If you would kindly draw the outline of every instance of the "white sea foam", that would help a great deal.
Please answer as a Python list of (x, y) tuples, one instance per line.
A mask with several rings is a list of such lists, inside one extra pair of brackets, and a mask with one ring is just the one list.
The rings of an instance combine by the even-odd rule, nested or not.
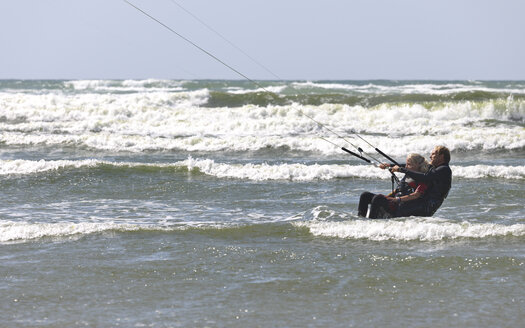
[[(379, 220), (348, 220), (336, 222), (320, 221), (315, 220), (307, 222), (292, 222), (295, 226), (309, 229), (310, 233), (316, 236), (352, 239), (364, 239), (376, 241), (392, 240), (397, 241), (437, 241), (462, 238), (480, 238), (514, 236), (518, 237), (525, 236), (525, 224), (504, 225), (491, 223), (454, 222), (437, 218), (405, 218), (401, 219)], [(56, 237), (60, 238), (78, 236), (111, 231), (123, 232), (136, 231), (172, 231), (183, 230), (192, 225), (143, 224), (107, 222), (57, 222), (53, 223), (0, 221), (0, 242), (22, 241), (50, 237)], [(213, 224), (209, 224), (212, 229), (220, 228)], [(201, 223), (199, 228), (206, 228)]]
[(90, 159), (88, 160), (82, 160), (78, 161), (64, 160), (49, 161), (43, 160), (36, 161), (26, 160), (0, 160), (0, 175), (7, 175), (18, 174), (20, 175), (31, 174), (61, 169), (68, 167), (76, 168), (85, 167), (93, 167), (101, 163), (101, 161)]
[(108, 222), (84, 222), (74, 223), (70, 222), (48, 223), (34, 223), (24, 222), (0, 221), (0, 242), (6, 242), (20, 240), (29, 240), (47, 237), (65, 237), (77, 235), (82, 235), (102, 232), (111, 230), (124, 231), (135, 231), (152, 227), (133, 224), (127, 224)]
[[(276, 165), (260, 164), (233, 164), (217, 163), (212, 160), (196, 160), (191, 158), (186, 161), (180, 162), (188, 166), (188, 169), (198, 168), (203, 173), (222, 178), (234, 178), (254, 180), (258, 181), (265, 180), (291, 180), (296, 181), (327, 180), (339, 178), (391, 179), (388, 172), (369, 165), (354, 165), (336, 164), (324, 165), (314, 164), (310, 165), (300, 164), (280, 164)], [(525, 179), (525, 166), (502, 166), (477, 165), (465, 167), (455, 166), (451, 167), (454, 178), (480, 179), (485, 178), (520, 179)]]
[[(24, 175), (71, 168), (89, 168), (101, 165), (109, 165), (117, 167), (141, 167), (145, 166), (158, 167), (171, 167), (186, 168), (190, 171), (196, 169), (205, 174), (219, 178), (231, 178), (257, 181), (276, 180), (306, 181), (321, 180), (328, 180), (342, 178), (389, 179), (390, 175), (387, 171), (381, 170), (370, 165), (326, 164), (309, 164), (293, 163), (271, 164), (264, 163), (260, 164), (246, 163), (248, 164), (222, 163), (209, 159), (195, 159), (190, 157), (186, 160), (173, 163), (153, 163), (119, 162), (104, 161), (92, 159), (80, 160), (54, 160), (49, 161), (43, 160), (36, 161), (26, 160), (0, 160), (0, 175)], [(459, 178), (472, 179), (497, 178), (504, 179), (525, 179), (525, 166), (481, 165), (472, 166), (452, 166), (453, 175), (455, 179)]]
[(232, 178), (253, 180), (257, 181), (272, 180), (291, 180), (295, 181), (328, 180), (338, 178), (358, 177), (365, 178), (384, 178), (390, 174), (377, 169), (372, 171), (368, 166), (356, 165), (321, 165), (315, 164), (311, 165), (297, 164), (282, 164), (278, 165), (258, 164), (230, 164), (216, 163), (212, 160), (198, 160), (190, 159), (186, 162), (189, 169), (197, 168), (203, 173), (221, 178)]
[(525, 179), (525, 166), (521, 166), (487, 165), (477, 165), (473, 166), (452, 166), (451, 169), (453, 170), (454, 176), (470, 179), (477, 179), (490, 177), (492, 178), (515, 179)]
[[(36, 145), (61, 146), (65, 145), (84, 146), (99, 150), (136, 152), (174, 150), (214, 152), (219, 151), (254, 151), (272, 148), (276, 149), (281, 147), (295, 151), (304, 151), (327, 155), (343, 154), (340, 148), (332, 145), (314, 135), (286, 137), (274, 136), (246, 136), (241, 135), (219, 136), (205, 136), (201, 135), (187, 136), (174, 136), (140, 135), (103, 132), (87, 132), (79, 134), (50, 134), (39, 132), (31, 134), (12, 131), (2, 131), (0, 135), (0, 142), (9, 145)], [(452, 136), (404, 136), (400, 137), (370, 136), (366, 137), (369, 142), (379, 147), (385, 152), (397, 158), (402, 161), (406, 154), (414, 152), (428, 155), (436, 144), (445, 144), (453, 151), (479, 151), (524, 149), (525, 145), (525, 137), (524, 133), (511, 134), (513, 133), (502, 134), (494, 133), (494, 135), (485, 135), (483, 139), (475, 136), (466, 136), (462, 139)], [(336, 143), (349, 148), (354, 149), (339, 139), (328, 138)], [(352, 138), (346, 137), (354, 143), (362, 144)], [(373, 154), (373, 150), (365, 148), (368, 153)]]
[(278, 94), (288, 87), (285, 85), (281, 85), (279, 86), (265, 86), (264, 88), (248, 89), (237, 87), (231, 87), (226, 89), (228, 93), (235, 94), (245, 94), (254, 93), (267, 92), (269, 91)]
[(161, 221), (149, 224), (134, 222), (126, 223), (113, 221), (109, 219), (101, 218), (88, 218), (78, 222), (55, 222), (51, 223), (45, 222), (24, 222), (0, 220), (0, 243), (16, 241), (26, 241), (44, 238), (67, 238), (80, 237), (91, 234), (109, 232), (124, 232), (147, 231), (168, 232), (181, 231), (193, 228), (200, 229), (215, 229), (238, 227), (242, 225), (236, 224), (228, 224), (208, 221), (192, 222), (191, 221), (182, 223), (172, 224)]
[(286, 84), (283, 86), (269, 86), (262, 88), (252, 89), (234, 88), (230, 88), (229, 87), (228, 92), (234, 94), (245, 94), (252, 93), (267, 92), (269, 91), (277, 94), (287, 88)]
[(102, 165), (106, 165), (116, 167), (140, 167), (147, 166), (160, 168), (167, 167), (186, 167), (186, 163), (185, 161), (173, 164), (153, 163), (121, 162), (114, 162), (94, 159), (76, 160), (42, 160), (35, 161), (31, 160), (0, 160), (0, 175), (24, 175), (65, 169), (92, 168)]
[[(511, 99), (482, 102), (441, 103), (431, 108), (416, 104), (382, 104), (372, 108), (336, 104), (269, 106), (263, 107), (252, 105), (216, 108), (203, 107), (210, 95), (206, 88), (194, 91), (176, 92), (143, 92), (128, 94), (59, 93), (27, 94), (16, 92), (0, 92), (0, 143), (11, 145), (73, 145), (113, 151), (175, 150), (196, 151), (246, 151), (284, 147), (294, 150), (330, 154), (340, 154), (341, 150), (316, 137), (321, 135), (343, 146), (341, 139), (331, 138), (335, 135), (315, 122), (321, 122), (328, 128), (362, 146), (362, 142), (353, 136), (353, 132), (363, 134), (371, 144), (394, 156), (403, 156), (410, 152), (429, 153), (435, 144), (446, 144), (452, 151), (491, 150), (519, 150), (525, 148), (525, 128), (516, 122), (525, 121), (525, 102)], [(150, 80), (138, 81), (97, 81), (69, 81), (75, 88), (95, 88), (99, 86), (140, 87), (157, 84), (179, 87), (183, 82)], [(439, 89), (444, 86), (430, 85)]]
[(378, 241), (392, 240), (399, 241), (439, 241), (448, 239), (467, 238), (478, 238), (512, 236), (525, 236), (525, 224), (520, 224), (506, 225), (491, 223), (484, 223), (456, 222), (435, 218), (404, 218), (402, 219), (376, 220), (349, 220), (337, 222), (319, 221), (315, 220), (307, 222), (298, 222), (294, 224), (300, 227), (306, 227), (313, 235), (318, 236), (351, 239), (364, 239)]
[[(307, 82), (291, 82), (292, 86), (299, 89), (308, 88), (315, 88), (331, 90), (339, 90), (354, 91), (359, 93), (376, 94), (426, 94), (443, 95), (464, 92), (473, 92), (477, 91), (516, 94), (525, 94), (525, 88), (523, 84), (513, 83), (509, 85), (492, 88), (481, 83), (460, 83), (456, 82), (442, 83), (402, 83), (394, 85), (389, 85), (382, 83), (376, 83), (372, 82), (365, 84), (339, 83), (335, 82), (329, 83), (309, 81)], [(147, 79), (143, 80), (127, 80), (123, 81), (115, 80), (79, 80), (65, 81), (64, 86), (75, 90), (84, 91), (88, 90), (99, 91), (132, 91), (147, 92), (153, 90), (166, 90), (179, 87), (183, 87), (188, 82), (184, 81), (153, 79)], [(239, 87), (229, 87), (225, 89), (236, 94), (249, 93), (255, 91)], [(264, 89), (279, 93), (287, 86), (269, 86)], [(265, 91), (261, 89), (257, 91)]]
[[(42, 144), (49, 145), (71, 144), (99, 149), (121, 151), (165, 150), (178, 149), (193, 151), (209, 151), (226, 150), (239, 151), (263, 149), (269, 147), (288, 147), (293, 150), (335, 153), (341, 151), (323, 141), (316, 140), (317, 136), (334, 137), (329, 131), (322, 128), (314, 121), (323, 122), (328, 128), (352, 139), (352, 131), (366, 135), (368, 140), (394, 156), (402, 156), (409, 152), (429, 152), (435, 144), (446, 144), (452, 150), (463, 150), (522, 149), (525, 145), (525, 129), (519, 125), (496, 123), (485, 124), (485, 120), (501, 121), (507, 118), (520, 121), (525, 119), (525, 104), (508, 105), (505, 111), (491, 103), (487, 103), (482, 106), (471, 103), (448, 104), (428, 109), (421, 105), (381, 105), (374, 108), (355, 106), (326, 104), (318, 106), (289, 105), (260, 107), (252, 105), (233, 108), (209, 108), (200, 106), (210, 97), (207, 89), (191, 92), (158, 92), (134, 94), (87, 94), (65, 95), (54, 94), (32, 95), (0, 93), (0, 143), (12, 145)], [(337, 144), (342, 140), (334, 139)]]
[(115, 85), (115, 81), (107, 80), (71, 80), (73, 81), (68, 81), (64, 82), (64, 86), (72, 88), (76, 90), (97, 89), (95, 88), (103, 87), (107, 87), (111, 85)]
[(525, 88), (514, 87), (512, 88), (500, 88), (496, 89), (477, 85), (456, 83), (438, 84), (429, 84), (431, 83), (419, 84), (383, 85), (379, 84), (369, 83), (365, 85), (337, 83), (323, 83), (308, 81), (310, 82), (294, 82), (293, 85), (298, 88), (317, 88), (330, 90), (335, 89), (353, 91), (362, 93), (379, 94), (420, 94), (443, 95), (452, 94), (462, 92), (472, 92), (476, 91), (505, 93), (514, 94), (525, 94)]
[(172, 91), (179, 91), (184, 90), (183, 86), (185, 81), (164, 80), (152, 79), (147, 79), (145, 80), (126, 80), (122, 81), (116, 80), (79, 80), (65, 81), (63, 86), (79, 91), (113, 92), (147, 92)]

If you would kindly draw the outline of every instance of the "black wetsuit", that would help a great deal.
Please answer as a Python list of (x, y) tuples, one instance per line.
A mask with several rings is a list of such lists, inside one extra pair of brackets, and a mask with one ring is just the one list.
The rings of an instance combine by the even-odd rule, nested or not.
[(380, 194), (376, 194), (368, 192), (363, 192), (360, 197), (358, 209), (358, 215), (361, 216), (366, 217), (368, 209), (368, 205), (370, 204), (370, 209), (369, 218), (375, 219), (377, 218), (381, 218), (385, 217), (386, 213), (393, 214), (388, 211), (389, 203), (387, 199), (384, 195)]
[(402, 168), (400, 171), (413, 179), (417, 182), (426, 184), (429, 186), (423, 197), (402, 203), (396, 211), (395, 216), (409, 216), (413, 215), (418, 216), (432, 216), (441, 205), (448, 194), (451, 187), (452, 176), (452, 172), (448, 164), (443, 164), (435, 168), (431, 167), (426, 173), (415, 172)]

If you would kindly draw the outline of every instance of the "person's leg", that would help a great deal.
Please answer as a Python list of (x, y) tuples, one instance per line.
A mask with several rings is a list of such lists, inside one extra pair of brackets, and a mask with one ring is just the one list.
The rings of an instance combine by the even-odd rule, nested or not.
[(396, 217), (421, 216), (429, 216), (432, 214), (428, 213), (428, 207), (426, 201), (420, 198), (414, 200), (408, 201), (400, 204), (395, 214)]
[(381, 214), (385, 214), (383, 213), (388, 212), (388, 202), (387, 198), (383, 195), (382, 194), (378, 194), (373, 197), (371, 202), (369, 218), (374, 219), (378, 218)]
[(375, 195), (375, 194), (368, 192), (363, 192), (360, 197), (360, 199), (358, 207), (358, 215), (363, 217), (367, 217), (366, 216), (368, 209), (368, 205), (371, 203), (372, 199)]

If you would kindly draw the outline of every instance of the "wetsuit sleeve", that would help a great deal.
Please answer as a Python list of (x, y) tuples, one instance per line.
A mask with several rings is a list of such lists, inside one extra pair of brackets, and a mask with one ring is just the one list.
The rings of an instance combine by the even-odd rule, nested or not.
[(419, 182), (427, 183), (428, 184), (436, 180), (447, 179), (450, 175), (450, 169), (448, 169), (448, 166), (441, 166), (437, 168), (433, 170), (433, 169), (430, 170), (425, 173), (415, 172), (410, 170), (406, 170), (406, 175)]
[[(405, 168), (406, 166), (406, 164), (399, 164), (399, 167)], [(390, 164), (390, 168), (394, 167), (395, 166), (397, 165), (395, 164)]]

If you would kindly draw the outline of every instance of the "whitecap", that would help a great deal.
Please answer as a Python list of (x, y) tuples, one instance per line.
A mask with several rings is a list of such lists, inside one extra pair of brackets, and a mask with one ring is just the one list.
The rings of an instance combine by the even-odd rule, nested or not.
[(307, 222), (295, 222), (295, 226), (308, 228), (311, 233), (316, 236), (330, 237), (348, 239), (365, 239), (375, 241), (383, 241), (387, 240), (400, 241), (438, 241), (450, 239), (467, 238), (480, 238), (514, 236), (525, 236), (525, 224), (504, 225), (492, 223), (472, 223), (465, 221), (461, 222), (457, 222), (436, 218), (399, 218), (401, 219), (378, 220), (350, 220), (338, 222), (319, 221), (315, 220)]

